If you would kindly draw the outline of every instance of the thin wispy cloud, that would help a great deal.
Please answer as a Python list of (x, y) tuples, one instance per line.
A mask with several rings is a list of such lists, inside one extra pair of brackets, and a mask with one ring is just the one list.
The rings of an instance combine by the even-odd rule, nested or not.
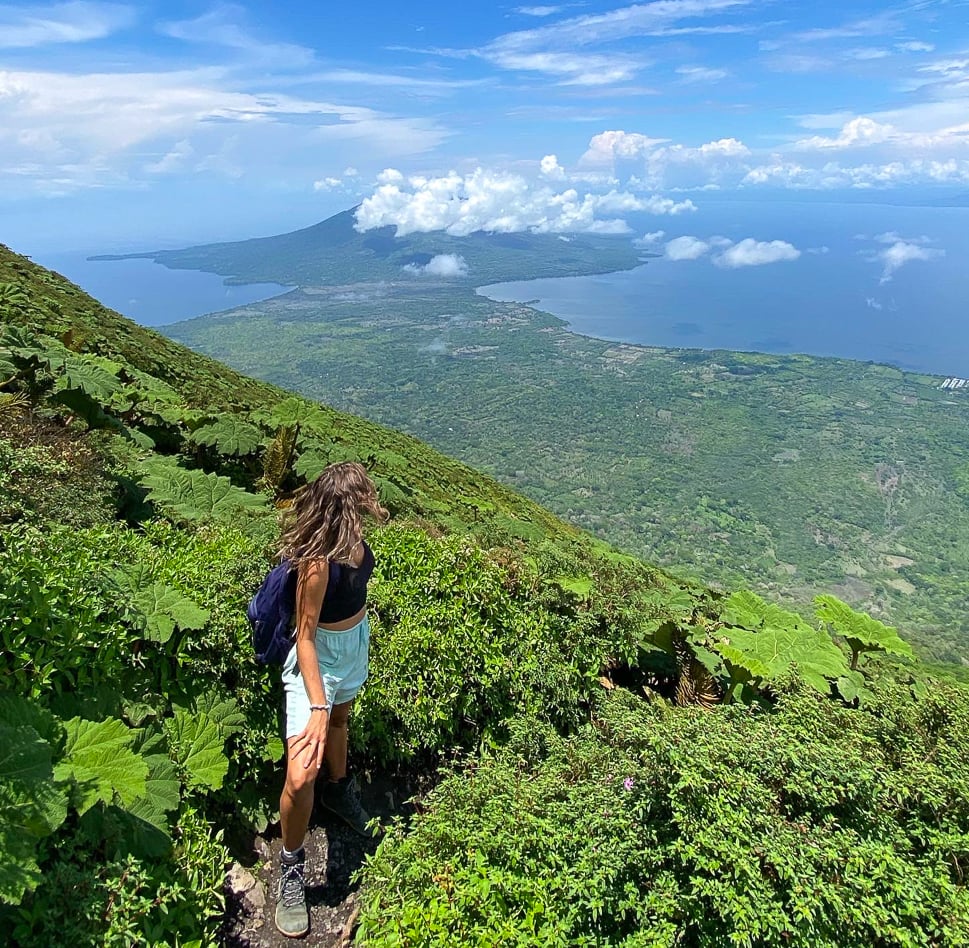
[(562, 5), (547, 5), (543, 6), (524, 6), (515, 8), (515, 12), (522, 15), (540, 18), (547, 17), (560, 12), (566, 8)]
[(247, 29), (245, 25), (247, 17), (244, 7), (233, 4), (225, 4), (194, 18), (185, 20), (161, 22), (157, 26), (158, 31), (164, 35), (189, 43), (218, 45), (243, 52), (256, 60), (296, 68), (312, 64), (315, 58), (313, 50), (308, 47), (294, 43), (274, 42)]
[[(244, 169), (279, 167), (280, 156), (313, 166), (322, 147), (349, 159), (361, 147), (386, 156), (427, 151), (446, 139), (448, 132), (433, 122), (388, 114), (370, 108), (282, 94), (233, 91), (223, 69), (206, 69), (174, 72), (130, 74), (0, 73), (0, 152), (6, 156), (0, 168), (0, 183), (13, 165), (18, 167), (19, 188), (34, 186), (43, 193), (56, 181), (56, 192), (130, 182), (142, 171), (151, 175), (213, 171), (236, 175)], [(233, 150), (238, 150), (238, 161), (226, 159)]]
[[(587, 53), (582, 51), (592, 46), (605, 47), (621, 41), (658, 35), (662, 32), (679, 29), (687, 33), (700, 29), (716, 31), (721, 25), (695, 24), (679, 26), (681, 22), (729, 13), (749, 5), (754, 0), (653, 0), (653, 2), (626, 6), (604, 13), (575, 16), (535, 28), (504, 34), (477, 50), (476, 54), (502, 69), (539, 72), (562, 78), (565, 83), (577, 85), (599, 85), (629, 81), (650, 64), (649, 54), (636, 56), (615, 49), (608, 53)], [(735, 24), (722, 24), (731, 29), (737, 28)]]
[(461, 79), (444, 77), (436, 78), (429, 78), (425, 75), (421, 76), (345, 69), (333, 69), (303, 75), (297, 82), (302, 85), (320, 83), (346, 85), (358, 85), (385, 88), (391, 87), (411, 90), (427, 94), (445, 95), (455, 93), (463, 89), (478, 87), (489, 84), (490, 79)]
[(895, 44), (895, 48), (901, 51), (908, 52), (932, 52), (936, 45), (922, 41), (906, 41)]
[(70, 2), (48, 5), (0, 5), (0, 49), (28, 48), (59, 44), (83, 43), (105, 38), (133, 24), (136, 18), (135, 8), (128, 5), (74, 0)]
[(729, 76), (730, 72), (724, 69), (698, 66), (689, 66), (686, 65), (677, 67), (676, 72), (680, 77), (682, 82), (691, 83), (712, 83), (717, 82)]
[(892, 281), (900, 268), (912, 262), (926, 262), (946, 255), (944, 250), (929, 246), (931, 241), (927, 236), (903, 237), (898, 232), (888, 232), (874, 237), (875, 242), (883, 245), (883, 249), (877, 250), (871, 255), (871, 259), (881, 263), (883, 268), (879, 283), (883, 285)]
[(836, 26), (814, 28), (792, 33), (784, 38), (783, 43), (817, 43), (843, 39), (852, 39), (887, 34), (898, 30), (903, 22), (899, 11), (890, 10), (872, 16), (856, 18)]

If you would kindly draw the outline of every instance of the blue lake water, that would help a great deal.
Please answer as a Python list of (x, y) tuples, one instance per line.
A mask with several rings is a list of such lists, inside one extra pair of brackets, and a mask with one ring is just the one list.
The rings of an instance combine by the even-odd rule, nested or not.
[[(887, 205), (706, 201), (700, 195), (698, 212), (674, 217), (637, 220), (638, 233), (665, 229), (666, 235), (649, 249), (660, 249), (673, 237), (689, 235), (705, 240), (720, 235), (736, 243), (748, 237), (761, 241), (785, 240), (802, 252), (796, 260), (732, 269), (713, 264), (715, 251), (695, 260), (652, 259), (635, 270), (598, 276), (539, 280), (483, 286), (479, 292), (498, 301), (540, 301), (537, 306), (568, 321), (573, 331), (601, 338), (647, 345), (829, 355), (888, 363), (907, 369), (969, 377), (969, 208), (896, 207)], [(886, 273), (885, 250), (902, 240), (929, 259), (913, 259)]]
[(91, 261), (81, 254), (43, 254), (34, 256), (35, 262), (56, 271), (69, 279), (104, 304), (143, 325), (158, 326), (263, 300), (286, 292), (290, 287), (270, 283), (226, 285), (221, 276), (198, 271), (169, 269), (148, 259), (135, 259), (116, 261)]
[[(673, 237), (775, 240), (787, 241), (801, 252), (797, 260), (733, 269), (715, 265), (716, 248), (695, 261), (653, 259), (635, 270), (598, 276), (540, 280), (484, 286), (478, 291), (498, 300), (540, 301), (539, 306), (567, 320), (574, 331), (605, 339), (660, 346), (805, 353), (883, 362), (914, 370), (969, 377), (969, 208), (898, 207), (886, 205), (730, 201), (699, 195), (697, 212), (680, 216), (630, 218), (638, 234), (665, 229), (665, 235), (648, 249), (660, 250)], [(90, 261), (82, 254), (36, 255), (37, 262), (60, 272), (107, 305), (144, 325), (158, 326), (259, 301), (287, 291), (278, 284), (225, 285), (221, 276), (196, 271), (168, 269), (150, 260)], [(887, 274), (883, 252), (900, 240), (928, 259), (912, 259)]]

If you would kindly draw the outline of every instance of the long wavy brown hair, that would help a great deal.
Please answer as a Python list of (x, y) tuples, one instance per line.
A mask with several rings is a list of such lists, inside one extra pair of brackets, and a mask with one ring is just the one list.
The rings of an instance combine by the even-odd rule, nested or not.
[(377, 490), (365, 467), (361, 463), (348, 461), (331, 464), (312, 482), (304, 486), (296, 495), (284, 521), (280, 544), (280, 554), (298, 565), (308, 561), (324, 559), (344, 563), (350, 562), (354, 551), (361, 539), (363, 514), (369, 514), (381, 522), (388, 518), (388, 511), (380, 505)]

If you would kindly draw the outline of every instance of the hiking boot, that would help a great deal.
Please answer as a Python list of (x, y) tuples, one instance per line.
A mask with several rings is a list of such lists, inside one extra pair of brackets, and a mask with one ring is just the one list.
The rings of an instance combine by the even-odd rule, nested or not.
[(301, 849), (291, 859), (283, 855), (281, 859), (279, 884), (277, 892), (277, 904), (275, 912), (275, 923), (278, 930), (287, 937), (300, 937), (309, 930), (309, 915), (306, 902), (304, 870), (305, 866), (305, 851)]
[(361, 806), (354, 777), (346, 776), (338, 781), (328, 781), (324, 784), (320, 799), (321, 806), (341, 820), (358, 834), (366, 838), (373, 838), (373, 833), (368, 829), (367, 824), (371, 818)]

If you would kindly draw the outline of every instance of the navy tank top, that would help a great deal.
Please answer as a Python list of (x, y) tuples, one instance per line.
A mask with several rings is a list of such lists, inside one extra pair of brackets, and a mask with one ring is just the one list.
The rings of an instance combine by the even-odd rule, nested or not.
[(363, 540), (364, 555), (359, 566), (330, 561), (328, 565), (328, 581), (318, 622), (330, 624), (341, 622), (358, 613), (366, 605), (367, 585), (375, 565), (375, 558), (368, 544)]

